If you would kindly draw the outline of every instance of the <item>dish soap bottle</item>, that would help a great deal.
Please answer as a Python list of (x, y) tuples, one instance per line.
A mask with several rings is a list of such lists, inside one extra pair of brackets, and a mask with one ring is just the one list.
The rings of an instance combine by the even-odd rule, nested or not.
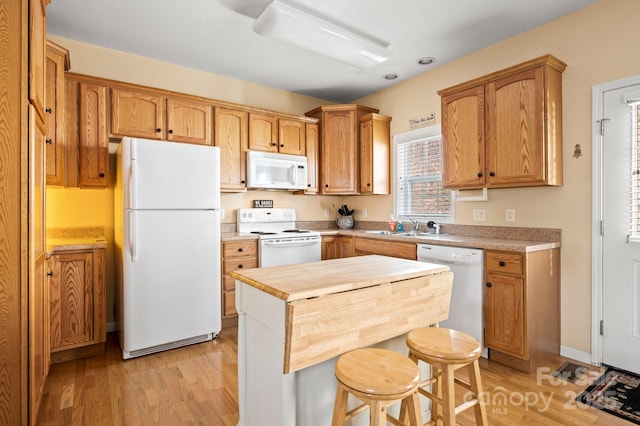
[(388, 228), (389, 232), (395, 232), (396, 228), (396, 222), (394, 217), (392, 213), (388, 224)]
[(397, 224), (397, 232), (403, 232), (403, 225), (400, 219), (399, 221), (398, 219)]

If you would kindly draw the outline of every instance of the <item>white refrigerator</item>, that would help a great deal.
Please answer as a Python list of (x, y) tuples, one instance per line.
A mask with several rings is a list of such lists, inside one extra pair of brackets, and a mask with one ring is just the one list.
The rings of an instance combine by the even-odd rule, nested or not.
[(124, 137), (117, 148), (117, 171), (114, 195), (114, 226), (116, 258), (116, 317), (120, 344), (124, 359), (135, 357), (204, 341), (215, 338), (221, 329), (220, 254), (220, 192), (219, 151), (217, 147), (130, 138)]

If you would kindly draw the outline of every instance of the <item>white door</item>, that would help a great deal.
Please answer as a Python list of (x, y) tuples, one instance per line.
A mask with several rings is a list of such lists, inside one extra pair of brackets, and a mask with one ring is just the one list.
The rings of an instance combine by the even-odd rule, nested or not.
[(603, 134), (601, 140), (602, 166), (601, 181), (602, 243), (602, 363), (640, 374), (640, 300), (640, 238), (635, 242), (629, 227), (632, 220), (632, 182), (640, 171), (637, 153), (634, 153), (637, 142), (638, 130), (637, 117), (632, 125), (632, 107), (625, 100), (625, 96), (637, 92), (640, 98), (640, 85), (614, 88), (603, 92), (602, 101)]
[(129, 352), (212, 333), (217, 334), (221, 329), (220, 306), (220, 265), (219, 216), (215, 210), (189, 211), (185, 210), (159, 211), (129, 211), (125, 213), (123, 259), (124, 282), (122, 291), (124, 334), (123, 350)]
[(123, 177), (128, 189), (128, 197), (124, 200), (126, 209), (208, 209), (219, 208), (219, 147), (129, 138), (123, 138), (122, 145), (124, 159), (123, 164)]

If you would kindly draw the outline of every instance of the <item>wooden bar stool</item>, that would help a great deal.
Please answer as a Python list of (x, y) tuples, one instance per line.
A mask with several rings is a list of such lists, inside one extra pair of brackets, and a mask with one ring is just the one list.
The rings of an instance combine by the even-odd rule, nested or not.
[[(482, 387), (478, 359), (482, 350), (480, 343), (472, 337), (460, 331), (442, 328), (427, 327), (414, 330), (407, 335), (406, 342), (409, 349), (409, 358), (417, 364), (420, 360), (429, 364), (432, 369), (432, 377), (422, 382), (419, 387), (419, 392), (432, 400), (431, 421), (427, 424), (436, 424), (439, 419), (444, 426), (455, 426), (455, 416), (466, 409), (473, 407), (475, 412), (476, 424), (484, 426), (488, 424), (485, 407), (480, 397), (482, 393)], [(465, 402), (456, 407), (455, 400), (454, 383), (458, 383), (472, 392), (473, 399), (465, 398)], [(466, 383), (454, 376), (455, 371), (464, 367), (468, 368), (470, 383)], [(406, 408), (403, 403), (400, 419), (405, 419)], [(428, 385), (433, 385), (436, 389), (431, 393), (424, 388)]]
[[(418, 387), (420, 383), (420, 372), (416, 364), (401, 354), (390, 350), (374, 348), (355, 349), (339, 357), (335, 367), (335, 373), (338, 383), (332, 421), (332, 426), (342, 426), (346, 420), (370, 408), (370, 426), (385, 426), (388, 421), (396, 425), (407, 425), (387, 413), (387, 408), (395, 402), (402, 401), (411, 426), (418, 426), (422, 424), (418, 394)], [(347, 412), (347, 400), (350, 393), (364, 403)]]

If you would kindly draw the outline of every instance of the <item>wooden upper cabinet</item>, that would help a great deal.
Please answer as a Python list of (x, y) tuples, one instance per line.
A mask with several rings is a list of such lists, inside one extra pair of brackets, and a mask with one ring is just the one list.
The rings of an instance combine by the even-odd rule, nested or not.
[(150, 139), (164, 139), (166, 129), (164, 129), (165, 118), (165, 98), (151, 93), (139, 92), (117, 88), (111, 90), (111, 135), (117, 137), (129, 136)]
[(443, 156), (444, 171), (443, 175), (444, 187), (482, 187), (485, 183), (485, 139), (484, 86), (479, 86), (442, 97), (442, 116)]
[(171, 141), (191, 143), (205, 145), (213, 145), (213, 106), (208, 103), (190, 99), (172, 98), (167, 98), (167, 140)]
[(246, 190), (246, 153), (248, 145), (247, 140), (248, 127), (247, 123), (248, 119), (248, 113), (243, 110), (235, 109), (224, 107), (215, 107), (214, 128), (214, 144), (220, 148), (220, 170), (221, 190), (226, 192), (241, 191)]
[(566, 67), (564, 63), (551, 55), (547, 55), (438, 92), (442, 99), (442, 121), (444, 164), (444, 186), (453, 189), (516, 187), (551, 185), (562, 185), (562, 73)]
[(306, 131), (305, 122), (291, 119), (280, 118), (278, 121), (278, 137), (279, 151), (280, 153), (305, 156), (306, 152)]
[(45, 72), (46, 50), (46, 2), (42, 0), (30, 0), (29, 6), (29, 99), (41, 119), (45, 121)]
[(371, 113), (378, 113), (377, 109), (351, 104), (345, 105), (332, 105), (320, 107), (306, 113), (308, 117), (318, 118), (320, 127), (320, 194), (358, 194), (360, 174), (359, 169), (359, 117)]
[(107, 87), (91, 83), (80, 82), (78, 86), (79, 112), (79, 165), (78, 186), (91, 188), (107, 188), (109, 181), (109, 163), (107, 121)]
[(254, 150), (270, 152), (278, 152), (278, 118), (273, 115), (258, 113), (249, 113), (249, 120), (248, 141), (250, 150)]
[(65, 159), (66, 161), (65, 150), (66, 145), (64, 135), (64, 105), (65, 101), (64, 72), (69, 70), (70, 65), (68, 51), (54, 43), (48, 41), (45, 70), (46, 74), (45, 95), (46, 155), (46, 184), (64, 186), (66, 182)]
[(379, 114), (372, 113), (359, 117), (359, 124), (360, 148), (360, 168), (359, 193), (364, 195), (371, 194), (390, 194), (390, 125), (391, 117), (384, 116)]
[(318, 124), (314, 123), (306, 123), (305, 136), (306, 143), (305, 152), (307, 159), (307, 188), (304, 193), (313, 194), (318, 193), (318, 181), (319, 177), (318, 174), (319, 160), (318, 156), (319, 152), (319, 137)]
[(286, 118), (275, 115), (259, 113), (249, 113), (249, 149), (252, 150), (297, 155), (305, 155), (305, 122), (303, 121)]

